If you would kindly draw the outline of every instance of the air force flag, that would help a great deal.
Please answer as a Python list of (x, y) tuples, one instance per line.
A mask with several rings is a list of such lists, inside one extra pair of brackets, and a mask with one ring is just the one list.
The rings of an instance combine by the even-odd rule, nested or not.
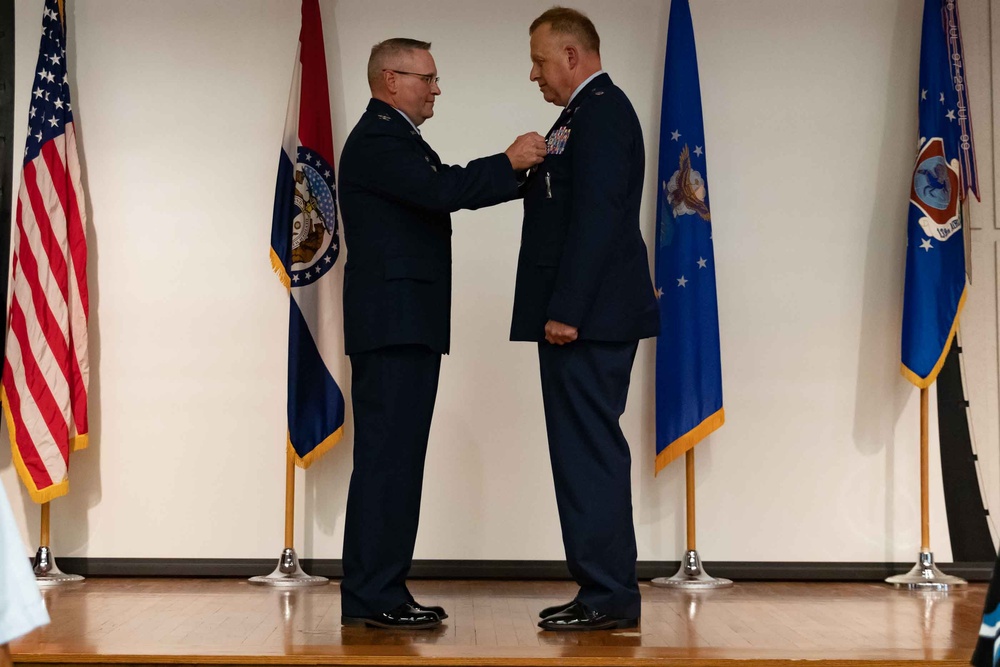
[(902, 374), (916, 386), (924, 389), (934, 382), (943, 364), (957, 327), (966, 292), (965, 243), (962, 204), (971, 190), (979, 198), (975, 156), (956, 0), (925, 0), (920, 62), (919, 143), (910, 192), (902, 337)]
[(343, 355), (337, 322), (334, 315), (341, 298), (341, 268), (337, 262), (340, 251), (336, 199), (332, 130), (324, 42), (318, 0), (302, 0), (302, 24), (279, 164), (271, 234), (271, 265), (290, 293), (287, 414), (289, 446), (299, 467), (306, 467), (339, 441), (343, 432), (346, 403), (333, 373)]
[(660, 306), (661, 328), (656, 350), (656, 472), (686, 452), (724, 423), (718, 311), (711, 216), (707, 180), (707, 158), (693, 26), (688, 0), (671, 0), (664, 77), (659, 154), (656, 266), (656, 287)]

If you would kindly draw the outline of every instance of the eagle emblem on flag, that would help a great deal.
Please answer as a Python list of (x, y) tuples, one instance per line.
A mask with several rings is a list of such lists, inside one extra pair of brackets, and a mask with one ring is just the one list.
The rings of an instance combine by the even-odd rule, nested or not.
[(664, 184), (664, 194), (672, 209), (674, 218), (684, 215), (698, 214), (704, 221), (710, 221), (711, 217), (709, 209), (705, 202), (706, 192), (705, 181), (701, 173), (691, 167), (689, 147), (685, 145), (680, 155), (678, 168), (669, 181)]

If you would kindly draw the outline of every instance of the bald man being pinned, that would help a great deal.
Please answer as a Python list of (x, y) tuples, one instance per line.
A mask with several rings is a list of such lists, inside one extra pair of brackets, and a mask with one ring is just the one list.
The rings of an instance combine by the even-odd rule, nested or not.
[(630, 449), (618, 423), (626, 404), (631, 371), (639, 339), (658, 335), (659, 319), (639, 217), (645, 162), (641, 126), (627, 97), (602, 69), (599, 36), (591, 20), (576, 10), (556, 7), (542, 14), (530, 25), (531, 80), (537, 84), (546, 101), (564, 108), (548, 136), (548, 154), (542, 167), (535, 169), (525, 185), (522, 242), (518, 263), (511, 340), (537, 342), (545, 420), (562, 534), (569, 570), (581, 588), (572, 602), (542, 610), (540, 627), (549, 630), (595, 630), (637, 627), (640, 615), (640, 596), (636, 573), (636, 547), (631, 504)]
[(367, 69), (372, 98), (341, 152), (339, 193), (347, 250), (344, 291), (345, 348), (351, 362), (354, 423), (354, 466), (348, 497), (343, 556), (344, 577), (341, 584), (343, 624), (394, 629), (435, 628), (447, 615), (443, 608), (418, 604), (404, 583), (411, 565), (418, 522), (424, 465), (442, 355), (449, 351), (451, 298), (451, 212), (494, 205), (519, 197), (518, 175), (545, 159), (545, 141), (537, 132), (520, 136), (505, 152), (472, 161), (465, 167), (445, 165), (420, 134), (420, 126), (433, 115), (436, 98), (442, 93), (430, 43), (409, 39), (390, 39), (373, 46)]

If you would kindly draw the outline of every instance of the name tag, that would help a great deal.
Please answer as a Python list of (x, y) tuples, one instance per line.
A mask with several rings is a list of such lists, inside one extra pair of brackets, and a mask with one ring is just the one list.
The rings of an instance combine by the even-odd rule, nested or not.
[(547, 154), (552, 155), (561, 155), (565, 150), (571, 131), (569, 127), (563, 126), (552, 132), (547, 140)]

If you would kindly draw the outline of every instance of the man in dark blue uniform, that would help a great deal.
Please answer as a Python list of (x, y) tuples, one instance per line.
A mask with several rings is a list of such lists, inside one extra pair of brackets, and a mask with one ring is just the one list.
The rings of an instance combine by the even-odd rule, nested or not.
[(494, 205), (518, 197), (517, 173), (541, 162), (545, 154), (545, 140), (535, 132), (521, 136), (505, 152), (472, 161), (465, 168), (446, 165), (422, 138), (418, 127), (433, 114), (434, 100), (441, 92), (429, 42), (392, 38), (373, 47), (367, 72), (373, 98), (341, 151), (339, 195), (348, 252), (344, 288), (345, 347), (352, 366), (352, 400), (355, 427), (354, 466), (348, 497), (343, 556), (344, 578), (341, 584), (343, 623), (392, 628), (432, 628), (447, 616), (443, 608), (418, 605), (404, 583), (411, 564), (418, 522), (425, 454), (438, 383), (441, 355), (449, 351), (451, 292), (451, 211)]
[(589, 630), (636, 627), (641, 612), (636, 572), (636, 546), (632, 516), (629, 447), (618, 422), (626, 404), (631, 371), (639, 339), (658, 335), (659, 316), (649, 271), (647, 251), (639, 230), (639, 211), (644, 172), (644, 148), (639, 122), (629, 100), (601, 68), (598, 35), (591, 21), (578, 11), (556, 7), (544, 13), (531, 26), (531, 80), (537, 83), (546, 101), (565, 108), (547, 137), (548, 153), (542, 166), (532, 169), (524, 189), (524, 218), (515, 292), (511, 341), (538, 341), (543, 403), (559, 514), (568, 566), (580, 589), (573, 602), (542, 610), (540, 627), (552, 630)]

